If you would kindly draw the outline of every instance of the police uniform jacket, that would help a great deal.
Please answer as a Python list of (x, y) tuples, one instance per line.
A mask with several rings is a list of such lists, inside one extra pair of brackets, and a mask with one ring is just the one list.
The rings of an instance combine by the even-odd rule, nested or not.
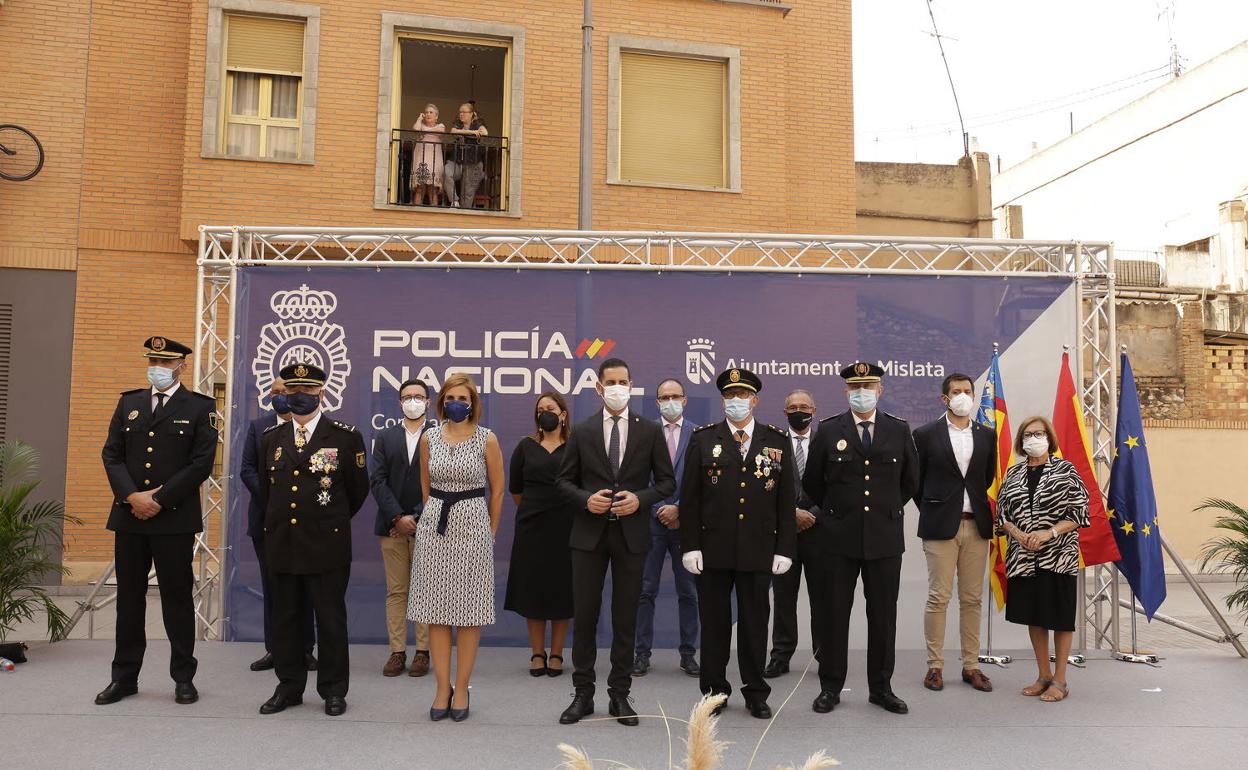
[(847, 411), (822, 421), (811, 446), (802, 486), (811, 499), (821, 501), (820, 525), (826, 527), (820, 542), (829, 552), (856, 559), (874, 559), (898, 556), (904, 552), (903, 510), (905, 503), (915, 496), (918, 486), (918, 459), (910, 429), (906, 422), (876, 409), (870, 451), (864, 450), (852, 412)]
[(679, 510), (681, 543), (683, 552), (702, 551), (704, 568), (746, 571), (771, 571), (774, 554), (796, 558), (795, 467), (789, 440), (780, 430), (756, 421), (746, 457), (742, 460), (732, 429), (725, 420), (695, 430), (685, 456)]
[(296, 451), (294, 420), (286, 421), (266, 430), (262, 444), (266, 472), (261, 475), (263, 496), (266, 500), (264, 535), (267, 562), (271, 571), (295, 574), (316, 574), (347, 567), (351, 561), (351, 519), (364, 503), (369, 492), (364, 439), (356, 428), (333, 420), (322, 414), (302, 452)]
[[(101, 456), (114, 498), (107, 525), (111, 531), (154, 535), (198, 533), (203, 530), (200, 487), (212, 472), (219, 434), (215, 426), (215, 400), (181, 385), (169, 398), (156, 416), (152, 414), (152, 389), (146, 388), (122, 392), (110, 424)], [(133, 492), (157, 489), (153, 499), (162, 506), (160, 512), (149, 520), (135, 518), (126, 499)]]

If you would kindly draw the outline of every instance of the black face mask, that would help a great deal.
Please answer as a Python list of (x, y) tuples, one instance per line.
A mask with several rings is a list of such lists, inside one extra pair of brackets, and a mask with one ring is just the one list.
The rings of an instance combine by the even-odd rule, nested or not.
[(316, 411), (320, 404), (320, 397), (309, 393), (295, 392), (287, 395), (287, 400), (289, 408), (295, 415), (304, 416), (309, 415)]
[(814, 415), (808, 413), (799, 411), (786, 414), (789, 425), (794, 431), (804, 431), (810, 424)]
[(557, 413), (549, 411), (541, 411), (536, 417), (536, 422), (539, 429), (545, 432), (551, 432), (556, 430), (560, 424), (560, 420)]

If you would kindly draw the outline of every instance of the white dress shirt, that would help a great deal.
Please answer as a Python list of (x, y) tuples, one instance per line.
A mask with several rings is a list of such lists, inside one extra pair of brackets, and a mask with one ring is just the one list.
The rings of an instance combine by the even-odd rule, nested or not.
[[(629, 409), (626, 407), (618, 416), (619, 449), (621, 464), (625, 453), (627, 442), (629, 418)], [(604, 407), (603, 414), (603, 427), (604, 447), (607, 451), (609, 458), (610, 450), (610, 437), (613, 424), (612, 415)]]
[(153, 386), (151, 396), (151, 408), (153, 413), (156, 411), (159, 403), (156, 394), (159, 392), (165, 394), (164, 404), (168, 405), (170, 399), (180, 386), (180, 381), (176, 381), (167, 391), (157, 391)]
[(751, 443), (753, 431), (755, 427), (755, 420), (751, 417), (749, 423), (744, 426), (739, 428), (728, 422), (728, 427), (734, 439), (737, 438), (738, 431), (744, 431), (746, 435), (744, 441), (740, 442), (747, 455)]
[(406, 421), (403, 423), (406, 441), (408, 462), (410, 464), (414, 458), (416, 453), (420, 438), (423, 432), (425, 424), (422, 420), (418, 429), (414, 432), (408, 430)]
[[(668, 422), (665, 417), (662, 421), (663, 431), (663, 438), (666, 446), (669, 434), (673, 437), (673, 446), (679, 448), (680, 435), (683, 428), (684, 417), (682, 416), (674, 422)], [(672, 457), (673, 467), (677, 458)]]
[(297, 435), (297, 431), (302, 427), (307, 430), (307, 440), (310, 441), (314, 433), (322, 413), (319, 408), (307, 423), (301, 426), (297, 421), (292, 420), (293, 424), (293, 429), (296, 433), (291, 435)]
[(851, 410), (851, 414), (855, 422), (855, 430), (861, 440), (862, 429), (860, 427), (863, 422), (870, 422), (871, 424), (868, 429), (872, 442), (874, 442), (876, 429), (878, 426), (876, 423), (877, 411), (873, 410), (871, 414), (865, 417), (862, 417)]
[(790, 430), (789, 435), (790, 435), (791, 443), (795, 456), (799, 445), (799, 439), (802, 446), (802, 450), (808, 457), (810, 449), (810, 441), (813, 435), (813, 431), (808, 427), (806, 434), (798, 434), (797, 432)]
[[(973, 425), (969, 422), (966, 428), (959, 428), (951, 422), (946, 414), (947, 429), (957, 464), (964, 480), (968, 472), (969, 465), (973, 452), (974, 443), (973, 434)], [(972, 512), (969, 494), (964, 490), (963, 512)]]

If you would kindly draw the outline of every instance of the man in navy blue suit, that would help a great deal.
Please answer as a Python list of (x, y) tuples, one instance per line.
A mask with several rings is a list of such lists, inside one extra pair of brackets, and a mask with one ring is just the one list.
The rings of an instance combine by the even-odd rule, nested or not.
[(650, 668), (655, 603), (660, 584), (663, 564), (669, 554), (678, 599), (680, 640), (679, 647), (681, 669), (690, 676), (700, 676), (700, 668), (695, 655), (699, 640), (699, 614), (696, 584), (693, 576), (682, 566), (678, 511), (684, 455), (691, 435), (698, 426), (684, 419), (684, 411), (687, 401), (683, 386), (677, 379), (669, 378), (660, 383), (656, 391), (656, 399), (661, 415), (662, 434), (674, 467), (678, 486), (674, 495), (659, 502), (651, 511), (650, 524), (652, 547), (647, 553), (638, 608), (634, 663), (631, 676), (644, 676)]
[[(265, 504), (261, 490), (258, 459), (261, 454), (261, 437), (265, 430), (281, 421), (290, 420), (290, 410), (286, 403), (286, 389), (283, 381), (279, 378), (274, 380), (270, 390), (272, 412), (252, 420), (249, 425), (239, 475), (250, 494), (247, 524), (247, 534), (252, 540), (260, 570), (263, 599), (263, 619), (265, 654), (249, 666), (252, 671), (271, 670), (274, 666), (271, 644), (272, 634), (271, 620), (272, 614), (270, 580), (265, 557), (263, 524)], [(306, 598), (304, 616), (304, 635), (308, 670), (316, 670), (318, 664), (313, 652), (315, 636), (313, 611), (310, 596)]]

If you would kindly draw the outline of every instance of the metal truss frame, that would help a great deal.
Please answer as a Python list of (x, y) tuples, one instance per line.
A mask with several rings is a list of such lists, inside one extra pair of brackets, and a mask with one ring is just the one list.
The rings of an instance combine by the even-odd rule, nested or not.
[[(202, 489), (205, 532), (196, 542), (197, 577), (195, 596), (200, 638), (220, 638), (223, 631), (223, 567), (227, 536), (227, 504), (231, 482), (228, 436), (235, 385), (229, 361), (237, 336), (234, 328), (238, 267), (257, 265), (276, 267), (457, 268), (750, 272), (940, 276), (990, 276), (1004, 278), (1069, 277), (1078, 291), (1079, 382), (1097, 469), (1104, 484), (1112, 460), (1116, 385), (1113, 249), (1103, 242), (844, 236), (810, 234), (400, 228), (203, 227), (199, 231), (194, 385), (202, 393), (225, 395), (219, 418), (223, 446), (221, 463)], [(1101, 637), (1099, 592), (1085, 621), (1096, 622), (1098, 648)], [(1079, 647), (1085, 649), (1086, 629), (1080, 624)]]

